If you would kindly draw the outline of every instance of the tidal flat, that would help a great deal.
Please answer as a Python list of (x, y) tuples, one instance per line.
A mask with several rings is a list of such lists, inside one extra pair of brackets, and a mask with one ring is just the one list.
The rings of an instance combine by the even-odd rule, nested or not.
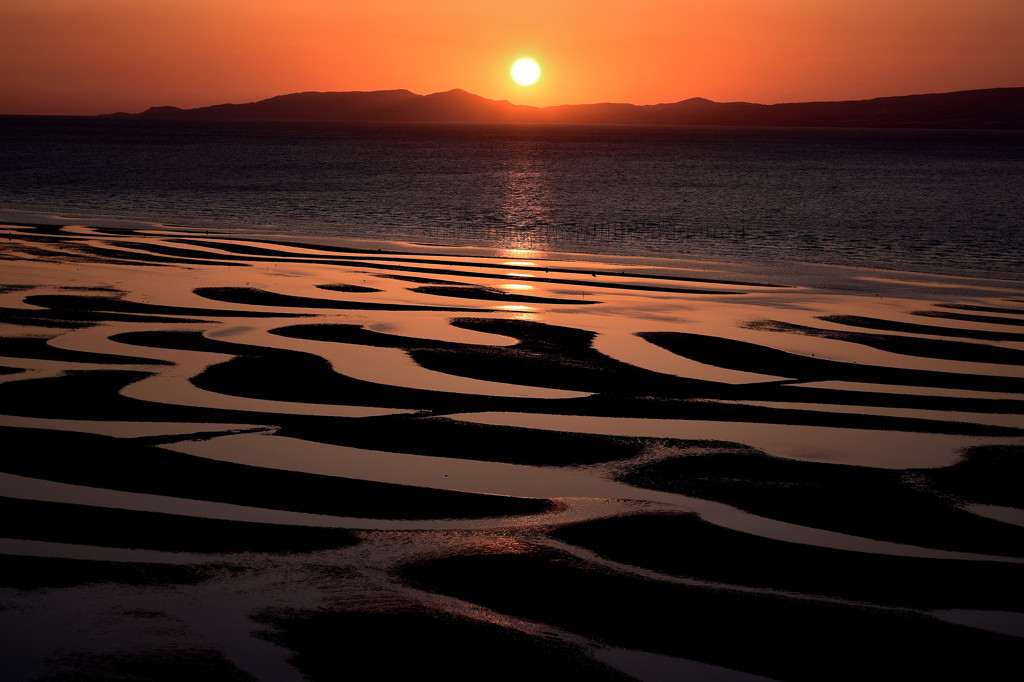
[(10, 680), (317, 680), (386, 678), (436, 671), (447, 679), (850, 680), (879, 674), (936, 679), (1003, 679), (1018, 667), (1024, 623), (1024, 282), (817, 265), (742, 265), (379, 243), (360, 247), (180, 228), (120, 229), (79, 224), (11, 224), (0, 225), (0, 665)]

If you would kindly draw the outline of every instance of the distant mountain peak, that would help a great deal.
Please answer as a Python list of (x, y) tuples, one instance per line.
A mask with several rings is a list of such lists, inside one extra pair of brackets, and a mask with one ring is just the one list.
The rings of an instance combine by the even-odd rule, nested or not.
[(154, 106), (146, 110), (142, 115), (172, 114), (185, 111), (187, 111), (175, 106)]

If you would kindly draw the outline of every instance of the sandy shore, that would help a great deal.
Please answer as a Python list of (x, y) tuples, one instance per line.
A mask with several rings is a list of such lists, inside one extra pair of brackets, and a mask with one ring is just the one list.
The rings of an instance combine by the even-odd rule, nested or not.
[(449, 679), (565, 679), (861, 679), (882, 669), (936, 679), (994, 679), (1016, 666), (1024, 630), (1024, 282), (834, 268), (655, 262), (534, 253), (497, 254), (385, 244), (364, 249), (183, 230), (130, 230), (42, 224), (0, 226), (0, 568), (0, 667), (13, 679), (334, 679), (343, 674), (389, 678), (437, 668)]

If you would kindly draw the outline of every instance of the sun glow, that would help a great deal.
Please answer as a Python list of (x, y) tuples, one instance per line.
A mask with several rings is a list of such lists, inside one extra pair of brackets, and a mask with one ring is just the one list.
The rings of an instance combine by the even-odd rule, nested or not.
[(518, 85), (527, 86), (534, 84), (539, 79), (541, 71), (539, 66), (536, 61), (530, 58), (525, 57), (517, 60), (511, 67), (511, 77)]

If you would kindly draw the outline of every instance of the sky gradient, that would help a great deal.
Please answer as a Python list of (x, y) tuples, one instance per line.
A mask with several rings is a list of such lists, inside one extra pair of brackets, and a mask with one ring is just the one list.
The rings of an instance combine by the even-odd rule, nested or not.
[[(405, 89), (421, 94), (460, 88), (490, 98), (537, 106), (614, 101), (648, 105), (700, 96), (719, 101), (784, 102), (846, 99), (1024, 85), (1024, 0), (637, 0), (631, 3), (605, 3), (592, 0), (524, 0), (506, 4), (459, 0), (378, 0), (371, 3), (325, 0), (6, 0), (0, 3), (0, 114), (94, 114), (121, 111), (137, 112), (158, 104), (193, 107), (229, 102), (249, 102), (291, 92)], [(514, 83), (508, 73), (513, 60), (533, 56), (544, 70), (539, 83), (525, 88)]]

